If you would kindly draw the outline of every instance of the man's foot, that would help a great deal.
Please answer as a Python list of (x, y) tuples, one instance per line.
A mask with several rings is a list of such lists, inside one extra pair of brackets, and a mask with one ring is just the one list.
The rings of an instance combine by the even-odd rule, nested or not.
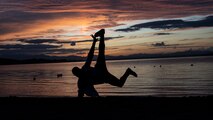
[(127, 70), (129, 74), (135, 76), (133, 77), (137, 77), (137, 73), (132, 70), (129, 68)]
[(105, 29), (103, 29), (99, 30), (98, 32), (96, 32), (94, 36), (97, 37), (101, 36), (105, 34)]

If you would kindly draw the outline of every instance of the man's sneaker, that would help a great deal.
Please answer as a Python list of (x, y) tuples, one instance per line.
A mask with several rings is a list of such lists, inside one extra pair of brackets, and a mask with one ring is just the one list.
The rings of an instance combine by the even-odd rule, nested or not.
[(97, 37), (101, 36), (105, 34), (105, 29), (103, 29), (99, 30), (98, 32), (96, 32), (94, 36)]
[(133, 77), (137, 77), (137, 73), (132, 70), (133, 69), (128, 68), (127, 70), (129, 74), (135, 76)]

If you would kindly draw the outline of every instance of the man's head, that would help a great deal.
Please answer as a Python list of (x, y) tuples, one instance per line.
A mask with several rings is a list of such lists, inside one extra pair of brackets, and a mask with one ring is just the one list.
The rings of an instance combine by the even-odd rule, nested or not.
[(72, 69), (72, 73), (76, 76), (79, 77), (81, 72), (81, 69), (77, 67), (75, 67)]

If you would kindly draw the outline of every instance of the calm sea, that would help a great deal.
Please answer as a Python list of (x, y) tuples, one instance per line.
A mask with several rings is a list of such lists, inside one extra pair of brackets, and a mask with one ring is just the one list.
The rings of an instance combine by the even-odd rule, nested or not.
[[(117, 77), (120, 78), (127, 68), (130, 67), (138, 73), (138, 79), (131, 76), (128, 79), (123, 88), (114, 87), (108, 84), (96, 85), (95, 87), (101, 96), (171, 96), (200, 96), (213, 95), (213, 57), (192, 57), (188, 58), (176, 58), (154, 59), (147, 59), (125, 60), (107, 61), (108, 70)], [(59, 63), (37, 64), (13, 65), (4, 65), (0, 66), (0, 96), (65, 96), (69, 96), (73, 97), (77, 96), (77, 78), (71, 74), (71, 69), (75, 66), (81, 67), (83, 63), (81, 62), (67, 62), (65, 63)], [(63, 74), (63, 76), (58, 78), (56, 74)], [(37, 78), (34, 80), (33, 78)]]

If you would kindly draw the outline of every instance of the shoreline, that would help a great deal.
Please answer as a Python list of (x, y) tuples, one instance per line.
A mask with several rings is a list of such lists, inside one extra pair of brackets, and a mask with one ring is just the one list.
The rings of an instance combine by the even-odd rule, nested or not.
[(213, 111), (211, 110), (213, 107), (212, 100), (213, 102), (213, 96), (209, 96), (201, 97), (198, 96), (194, 97), (161, 97), (139, 96), (107, 96), (105, 97), (99, 97), (95, 98), (87, 97), (83, 98), (73, 97), (0, 97), (0, 101), (1, 111), (2, 115), (10, 115), (6, 117), (12, 117), (23, 119), (74, 119), (72, 118), (81, 119), (129, 119), (127, 120), (136, 119), (169, 119), (167, 120), (176, 119), (207, 119), (213, 118)]

